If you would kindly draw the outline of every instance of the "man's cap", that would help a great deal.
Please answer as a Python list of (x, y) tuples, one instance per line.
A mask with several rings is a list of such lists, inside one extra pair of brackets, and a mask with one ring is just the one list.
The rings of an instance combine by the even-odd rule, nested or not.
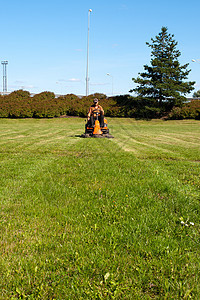
[(96, 103), (97, 101), (98, 103), (98, 98), (95, 98), (93, 101)]

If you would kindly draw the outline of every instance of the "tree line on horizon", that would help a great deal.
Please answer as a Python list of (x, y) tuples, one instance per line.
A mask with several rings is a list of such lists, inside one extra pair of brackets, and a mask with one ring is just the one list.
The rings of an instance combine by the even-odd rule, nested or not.
[(169, 119), (200, 119), (200, 100), (194, 100), (176, 105), (170, 102), (163, 102), (162, 107), (160, 104), (148, 99), (143, 99), (129, 95), (123, 95), (108, 97), (104, 94), (96, 93), (88, 96), (80, 97), (73, 94), (69, 94), (56, 98), (55, 94), (51, 92), (44, 92), (37, 94), (32, 97), (28, 91), (18, 90), (6, 95), (0, 95), (0, 118), (53, 118), (65, 116), (71, 116), (86, 117), (94, 98), (98, 98), (100, 104), (104, 109), (106, 117), (126, 117), (142, 119), (162, 118)]
[[(179, 64), (180, 51), (176, 49), (178, 43), (174, 39), (174, 35), (169, 34), (167, 27), (162, 27), (160, 32), (156, 37), (151, 39), (151, 43), (147, 42), (147, 46), (151, 48), (151, 58), (150, 65), (144, 65), (144, 72), (140, 73), (137, 78), (132, 79), (136, 86), (128, 92), (134, 92), (135, 96), (129, 95), (131, 94), (108, 97), (104, 94), (96, 93), (92, 95), (82, 97), (72, 94), (65, 95), (56, 98), (54, 93), (50, 92), (44, 92), (37, 94), (32, 97), (28, 91), (19, 90), (15, 91), (8, 95), (0, 95), (0, 118), (50, 118), (64, 116), (64, 115), (73, 116), (86, 117), (89, 108), (94, 98), (99, 98), (101, 105), (104, 109), (106, 116), (113, 117), (124, 117), (143, 118), (150, 119), (154, 118), (181, 119), (187, 118), (200, 119), (200, 100), (194, 100), (188, 103), (186, 95), (194, 89), (195, 81), (186, 81), (191, 70), (187, 69), (189, 65), (188, 63), (182, 66)], [(200, 96), (198, 90), (193, 97)]]

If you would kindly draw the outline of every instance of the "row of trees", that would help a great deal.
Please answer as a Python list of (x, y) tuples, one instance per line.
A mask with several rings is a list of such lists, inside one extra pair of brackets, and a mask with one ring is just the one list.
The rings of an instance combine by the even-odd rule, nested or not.
[(177, 106), (176, 105), (172, 106), (167, 102), (163, 102), (162, 106), (158, 106), (158, 103), (152, 101), (147, 98), (142, 99), (139, 97), (135, 97), (128, 95), (124, 95), (112, 97), (108, 97), (103, 94), (94, 94), (87, 97), (83, 97), (81, 98), (73, 94), (70, 94), (56, 98), (53, 92), (43, 92), (32, 97), (28, 91), (18, 90), (8, 95), (0, 96), (0, 118), (50, 118), (64, 116), (64, 115), (85, 117), (91, 104), (93, 103), (93, 99), (97, 97), (100, 103), (104, 108), (106, 116), (115, 117), (123, 117), (144, 118), (148, 119), (155, 118), (167, 118), (176, 119), (191, 118), (200, 119), (200, 100), (196, 100)]
[(37, 94), (32, 97), (28, 91), (19, 90), (13, 92), (8, 95), (0, 96), (0, 118), (48, 118), (59, 117), (63, 115), (76, 116), (85, 117), (87, 114), (89, 108), (92, 103), (94, 98), (98, 97), (101, 103), (105, 110), (105, 113), (109, 116), (119, 116), (119, 108), (115, 106), (116, 102), (111, 98), (107, 98), (106, 95), (100, 94), (96, 94), (81, 98), (73, 94), (70, 94), (56, 98), (54, 93), (50, 92), (44, 92)]
[[(104, 109), (107, 116), (120, 117), (151, 118), (193, 118), (200, 119), (200, 99), (187, 104), (186, 95), (194, 89), (195, 82), (186, 80), (191, 70), (187, 70), (189, 63), (182, 66), (179, 64), (180, 51), (176, 49), (177, 43), (174, 39), (174, 35), (168, 34), (167, 27), (162, 27), (160, 32), (156, 37), (151, 39), (151, 43), (146, 43), (151, 49), (151, 57), (150, 66), (144, 64), (144, 72), (140, 73), (138, 77), (132, 79), (136, 85), (130, 92), (134, 92), (136, 96), (125, 95), (107, 98), (105, 94), (96, 94), (81, 98), (72, 94), (56, 98), (54, 93), (50, 92), (44, 92), (31, 97), (29, 92), (21, 90), (12, 93), (6, 96), (0, 96), (0, 117), (21, 118), (27, 117), (44, 118), (58, 117), (64, 115), (78, 116), (85, 117), (94, 97), (98, 97)], [(199, 96), (198, 92), (194, 95)]]

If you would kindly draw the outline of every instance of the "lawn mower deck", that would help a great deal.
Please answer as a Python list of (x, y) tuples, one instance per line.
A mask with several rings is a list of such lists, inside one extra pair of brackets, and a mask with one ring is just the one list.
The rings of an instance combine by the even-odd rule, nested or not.
[(104, 117), (104, 126), (100, 126), (100, 124), (98, 120), (95, 121), (95, 125), (93, 126), (91, 126), (90, 122), (86, 122), (88, 123), (85, 125), (85, 132), (81, 137), (87, 138), (91, 137), (96, 138), (114, 138), (109, 132), (108, 123), (106, 119)]

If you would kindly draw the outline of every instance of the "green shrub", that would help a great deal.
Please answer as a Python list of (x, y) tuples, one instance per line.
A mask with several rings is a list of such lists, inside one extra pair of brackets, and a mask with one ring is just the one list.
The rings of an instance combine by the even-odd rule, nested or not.
[(32, 106), (33, 116), (36, 118), (51, 118), (55, 116), (56, 112), (55, 98), (55, 94), (54, 93), (45, 91), (46, 92), (43, 92), (34, 96), (32, 100)]
[(15, 91), (6, 96), (5, 95), (8, 105), (8, 107), (9, 117), (14, 118), (19, 118), (32, 117), (31, 104), (31, 99), (30, 94), (28, 91), (18, 90), (19, 91)]
[(149, 98), (135, 97), (128, 95), (120, 95), (111, 97), (107, 97), (105, 94), (97, 93), (87, 96), (79, 97), (73, 94), (69, 94), (56, 98), (54, 93), (46, 91), (35, 95), (34, 97), (31, 97), (29, 92), (21, 90), (12, 92), (8, 95), (0, 95), (0, 118), (50, 118), (59, 117), (64, 115), (86, 117), (88, 112), (89, 108), (93, 103), (94, 98), (99, 98), (99, 104), (102, 106), (107, 117), (126, 117), (148, 119), (165, 117), (167, 115), (169, 119), (200, 119), (200, 100), (194, 100), (181, 106), (175, 106), (171, 108), (168, 103), (163, 103), (163, 106), (158, 106), (157, 102), (153, 100), (147, 99)]
[(172, 111), (169, 114), (168, 118), (171, 119), (195, 119), (199, 120), (200, 118), (200, 100), (192, 100), (191, 102), (187, 103), (186, 103), (181, 107), (173, 107)]

